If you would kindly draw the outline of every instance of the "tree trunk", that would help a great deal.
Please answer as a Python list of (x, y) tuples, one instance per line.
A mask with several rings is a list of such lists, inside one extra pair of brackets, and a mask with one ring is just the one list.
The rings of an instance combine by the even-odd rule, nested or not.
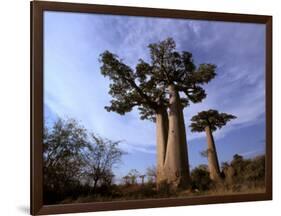
[(208, 162), (210, 174), (210, 178), (215, 181), (220, 181), (221, 179), (219, 164), (217, 154), (215, 145), (214, 140), (212, 133), (212, 132), (209, 126), (208, 125), (205, 129), (207, 137), (207, 141), (208, 147), (207, 152), (208, 158)]
[(94, 178), (93, 192), (97, 192), (96, 191), (98, 180), (98, 178)]
[(187, 149), (186, 136), (183, 115), (183, 109), (181, 105), (180, 100), (179, 94), (174, 85), (170, 85), (168, 88), (170, 96), (169, 105), (170, 103), (169, 112), (169, 128), (168, 137), (167, 148), (164, 166), (165, 174), (167, 177), (167, 183), (176, 188), (180, 187), (184, 187), (188, 186), (190, 181), (189, 170), (189, 166), (187, 154)]
[(161, 183), (162, 182), (166, 180), (166, 177), (164, 171), (164, 163), (166, 151), (168, 134), (168, 128), (169, 126), (168, 121), (168, 117), (167, 110), (164, 108), (159, 108), (156, 113), (156, 124), (157, 144), (157, 185), (158, 187)]
[(186, 134), (185, 122), (184, 121), (183, 109), (182, 105), (180, 105), (180, 109), (179, 111), (181, 124), (180, 122), (181, 129), (180, 127), (181, 133), (181, 138), (182, 152), (181, 150), (182, 155), (181, 157), (183, 158), (182, 163), (182, 167), (186, 167), (186, 172), (188, 183), (189, 185), (190, 181), (190, 172), (189, 165), (188, 150)]

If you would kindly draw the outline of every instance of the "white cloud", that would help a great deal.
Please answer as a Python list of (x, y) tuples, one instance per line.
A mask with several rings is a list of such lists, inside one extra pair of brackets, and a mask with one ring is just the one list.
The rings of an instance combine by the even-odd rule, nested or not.
[(244, 157), (250, 157), (255, 155), (264, 153), (264, 149), (258, 149), (256, 150), (250, 151), (238, 153), (240, 155)]

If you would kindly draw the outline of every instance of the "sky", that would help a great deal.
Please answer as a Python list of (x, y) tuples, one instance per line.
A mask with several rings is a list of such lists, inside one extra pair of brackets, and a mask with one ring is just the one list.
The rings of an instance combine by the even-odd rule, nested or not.
[(207, 164), (207, 159), (199, 154), (207, 148), (205, 133), (191, 133), (189, 126), (191, 117), (201, 111), (209, 109), (215, 109), (235, 115), (237, 118), (218, 131), (214, 132), (214, 137), (220, 163), (231, 160), (234, 154), (239, 154), (245, 157), (253, 157), (264, 153), (265, 149), (265, 25), (261, 24), (175, 19), (123, 16), (94, 14), (44, 11), (44, 114), (45, 124), (49, 125), (59, 117), (76, 119), (89, 130), (101, 136), (115, 141), (121, 140), (120, 148), (127, 152), (122, 161), (114, 170), (118, 179), (127, 174), (130, 169), (136, 169), (143, 174), (147, 168), (156, 165), (156, 131), (154, 122), (140, 120), (136, 109), (122, 117), (114, 112), (107, 112), (103, 107), (108, 105), (112, 97), (108, 94), (110, 81), (100, 73), (99, 55), (106, 50), (116, 54), (127, 64), (134, 69), (140, 58), (149, 61), (149, 55), (148, 44), (159, 42), (171, 36), (175, 41), (178, 51), (187, 51), (192, 52), (195, 64), (210, 63), (217, 65), (217, 76), (211, 82), (204, 86), (208, 96), (201, 103), (193, 104), (184, 109), (184, 113), (187, 137), (189, 161), (192, 169), (200, 164)]

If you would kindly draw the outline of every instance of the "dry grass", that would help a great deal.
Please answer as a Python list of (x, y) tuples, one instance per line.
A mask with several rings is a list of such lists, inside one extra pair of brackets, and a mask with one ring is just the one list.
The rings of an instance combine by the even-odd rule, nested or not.
[(125, 187), (120, 185), (120, 189), (122, 193), (117, 196), (107, 196), (95, 195), (83, 196), (79, 197), (75, 200), (68, 198), (62, 201), (61, 204), (72, 203), (100, 202), (112, 201), (133, 200), (147, 199), (168, 198), (178, 197), (183, 198), (183, 197), (202, 196), (211, 196), (218, 195), (216, 196), (225, 195), (243, 194), (256, 193), (265, 193), (265, 187), (253, 187), (249, 188), (245, 186), (238, 186), (230, 188), (223, 186), (217, 186), (209, 190), (204, 191), (192, 190), (191, 189), (185, 190), (175, 191), (167, 193), (162, 191), (157, 192), (155, 187), (146, 187), (138, 185), (132, 185)]
[(228, 189), (224, 188), (220, 188), (212, 189), (205, 191), (193, 191), (187, 190), (179, 192), (178, 197), (197, 196), (203, 196), (222, 195), (229, 195), (242, 194), (261, 193), (265, 193), (266, 191), (265, 187), (258, 187), (256, 188), (245, 188), (241, 190)]

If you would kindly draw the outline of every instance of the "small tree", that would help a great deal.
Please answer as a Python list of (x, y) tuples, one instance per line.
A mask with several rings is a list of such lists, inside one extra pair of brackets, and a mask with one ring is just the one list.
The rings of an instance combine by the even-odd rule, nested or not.
[(150, 166), (152, 167), (148, 167), (146, 170), (146, 172), (147, 178), (149, 183), (155, 183), (156, 181), (157, 176), (157, 172), (155, 166)]
[(139, 177), (141, 180), (141, 184), (144, 185), (144, 180), (146, 176), (147, 175), (139, 175)]
[(233, 115), (232, 115), (225, 113), (220, 113), (216, 110), (215, 110), (209, 109), (211, 110), (205, 111), (199, 112), (199, 113), (191, 118), (191, 122), (192, 122), (190, 126), (192, 132), (200, 132), (204, 131), (206, 132), (208, 148), (207, 151), (209, 165), (210, 177), (213, 180), (220, 180), (221, 178), (220, 171), (217, 154), (214, 140), (213, 135), (212, 133), (218, 129), (219, 127), (219, 129), (225, 125), (229, 120), (237, 118)]
[(86, 165), (83, 157), (83, 152), (89, 150), (91, 147), (88, 141), (87, 131), (73, 119), (61, 120), (63, 119), (58, 119), (50, 128), (44, 128), (43, 141), (43, 170), (44, 199), (47, 203), (57, 201), (52, 199), (63, 199), (66, 193), (72, 193), (80, 183), (80, 179), (83, 173), (83, 167)]
[(192, 188), (201, 191), (207, 190), (210, 188), (212, 181), (210, 178), (210, 177), (207, 165), (202, 164), (193, 169), (191, 173), (192, 183)]
[(89, 151), (84, 154), (86, 164), (85, 171), (86, 174), (92, 182), (93, 188), (95, 192), (98, 185), (105, 185), (109, 186), (111, 183), (114, 176), (112, 170), (112, 168), (120, 162), (121, 158), (124, 153), (118, 146), (120, 142), (118, 141), (113, 141), (99, 137), (93, 134), (90, 134), (90, 138), (91, 148)]

